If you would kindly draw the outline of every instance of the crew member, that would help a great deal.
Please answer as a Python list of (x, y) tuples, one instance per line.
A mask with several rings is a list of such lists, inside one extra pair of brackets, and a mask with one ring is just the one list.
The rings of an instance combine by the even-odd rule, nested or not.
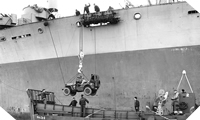
[(76, 79), (76, 85), (79, 86), (80, 86), (82, 82), (82, 78), (83, 79), (81, 75), (78, 75)]
[(88, 15), (90, 12), (89, 10), (90, 4), (86, 5), (88, 4), (85, 4), (84, 11), (83, 15), (84, 13), (85, 15), (85, 11)]
[(80, 100), (79, 99), (79, 103), (81, 107), (81, 117), (85, 117), (85, 109), (86, 103), (90, 103), (89, 102), (86, 98), (85, 99), (82, 93)]
[(79, 16), (80, 15), (80, 11), (78, 11), (77, 8), (75, 14), (76, 12), (76, 16)]
[(135, 105), (135, 111), (138, 112), (139, 111), (140, 103), (137, 98), (138, 97), (134, 97), (135, 103), (134, 107)]
[(95, 83), (95, 79), (93, 74), (91, 74), (91, 76), (90, 83), (96, 84)]
[(171, 98), (172, 102), (173, 111), (176, 112), (174, 111), (179, 111), (179, 94), (177, 90), (174, 90), (174, 96)]
[(112, 11), (114, 8), (110, 6), (109, 5), (108, 11)]
[(69, 106), (76, 107), (77, 101), (76, 102), (75, 97), (73, 97), (73, 99), (69, 105)]
[(45, 89), (43, 89), (40, 94), (36, 94), (39, 96), (41, 96), (42, 100), (44, 103), (45, 105), (47, 102), (47, 97), (46, 96), (50, 94), (48, 93), (47, 93)]
[(83, 77), (81, 84), (82, 85), (86, 82), (87, 82)]
[(185, 98), (187, 94), (184, 89), (182, 89), (181, 96), (183, 96)]
[(96, 5), (94, 3), (94, 9), (96, 13), (99, 12), (100, 12), (100, 8)]

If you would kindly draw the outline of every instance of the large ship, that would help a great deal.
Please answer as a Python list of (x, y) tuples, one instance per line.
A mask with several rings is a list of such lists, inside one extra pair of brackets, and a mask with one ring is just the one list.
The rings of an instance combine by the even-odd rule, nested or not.
[[(173, 2), (161, 4), (135, 7), (113, 10), (116, 21), (107, 21), (103, 23), (101, 16), (94, 18), (94, 21), (86, 21), (86, 18), (91, 18), (91, 14), (83, 17), (83, 15), (58, 18), (52, 17), (50, 13), (36, 6), (29, 6), (24, 9), (25, 13), (15, 26), (15, 17), (2, 16), (0, 19), (1, 26), (0, 35), (0, 105), (6, 110), (11, 113), (22, 115), (29, 112), (29, 99), (26, 92), (27, 88), (40, 90), (44, 89), (54, 92), (56, 103), (69, 104), (72, 98), (71, 96), (65, 96), (62, 90), (68, 81), (77, 74), (77, 70), (80, 66), (78, 55), (83, 51), (84, 55), (82, 62), (84, 75), (89, 78), (91, 74), (96, 74), (100, 77), (101, 85), (97, 92), (94, 96), (86, 96), (89, 101), (88, 107), (97, 108), (108, 108), (118, 110), (134, 110), (134, 97), (138, 97), (141, 105), (140, 107), (141, 111), (146, 111), (146, 105), (152, 106), (160, 91), (166, 91), (169, 93), (165, 111), (171, 112), (172, 110), (170, 99), (178, 85), (180, 89), (185, 89), (185, 91), (195, 93), (196, 100), (195, 104), (200, 104), (200, 73), (200, 66), (199, 62), (200, 58), (200, 34), (200, 22), (199, 13), (186, 2)], [(78, 100), (81, 94), (79, 92), (75, 96)], [(100, 22), (93, 22), (101, 18)], [(186, 77), (182, 77), (183, 70)], [(182, 84), (179, 84), (181, 78)], [(49, 9), (53, 11), (57, 9)]]

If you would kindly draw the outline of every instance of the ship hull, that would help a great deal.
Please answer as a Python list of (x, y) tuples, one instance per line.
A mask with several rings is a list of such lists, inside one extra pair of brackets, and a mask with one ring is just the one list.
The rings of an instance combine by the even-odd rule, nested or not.
[[(79, 66), (78, 54), (82, 49), (85, 55), (83, 59), (83, 72), (88, 79), (94, 73), (100, 76), (101, 85), (95, 96), (86, 96), (90, 102), (87, 106), (97, 108), (101, 107), (106, 108), (128, 110), (134, 110), (134, 97), (138, 97), (141, 105), (140, 108), (142, 111), (146, 111), (146, 105), (152, 107), (160, 89), (169, 92), (169, 96), (165, 105), (166, 109), (165, 115), (172, 112), (171, 99), (173, 92), (177, 87), (181, 78), (183, 79), (179, 88), (184, 89), (188, 92), (194, 92), (196, 97), (196, 103), (200, 104), (200, 73), (199, 75), (200, 67), (200, 40), (199, 32), (200, 30), (199, 13), (195, 12), (193, 8), (185, 2), (178, 2), (178, 3), (148, 6), (128, 9), (114, 10), (116, 16), (120, 18), (120, 23), (113, 25), (108, 24), (103, 26), (89, 27), (81, 27), (75, 24), (81, 20), (79, 16), (66, 17), (57, 19), (28, 24), (6, 29), (0, 31), (0, 38), (6, 38), (0, 41), (0, 105), (9, 112), (14, 113), (22, 113), (29, 112), (29, 99), (26, 93), (26, 88), (51, 91), (55, 93), (55, 97), (56, 103), (69, 104), (71, 100), (72, 96), (64, 96), (62, 90), (66, 84), (77, 74)], [(135, 19), (135, 13), (141, 14), (141, 19)], [(82, 93), (77, 93), (76, 96), (77, 101)], [(182, 71), (186, 71), (183, 77)], [(189, 81), (187, 83), (186, 75)]]
[[(169, 92), (169, 97), (172, 97), (173, 89), (176, 89), (181, 78), (183, 70), (186, 70), (186, 74), (189, 80), (193, 90), (196, 95), (197, 103), (199, 102), (199, 97), (200, 83), (199, 79), (200, 63), (199, 64), (200, 56), (200, 46), (184, 46), (186, 47), (181, 47), (158, 49), (135, 51), (131, 51), (111, 53), (104, 54), (86, 55), (83, 61), (83, 73), (90, 79), (90, 74), (95, 73), (100, 76), (101, 84), (100, 88), (95, 96), (88, 96), (90, 103), (88, 106), (95, 107), (103, 107), (117, 109), (126, 109), (133, 110), (134, 97), (137, 96), (141, 103), (141, 110), (145, 110), (145, 105), (152, 105), (158, 91), (162, 89)], [(64, 96), (62, 89), (69, 80), (77, 74), (78, 64), (78, 56), (69, 57), (23, 62), (4, 64), (1, 65), (1, 85), (0, 83), (1, 90), (0, 94), (2, 107), (6, 108), (9, 111), (20, 111), (18, 112), (28, 111), (28, 98), (26, 94), (26, 89), (29, 88), (40, 89), (44, 88), (55, 93), (57, 103), (70, 104), (71, 96)], [(179, 89), (184, 89), (188, 92), (191, 92), (190, 88), (184, 76)], [(167, 109), (171, 110), (171, 99), (167, 103)], [(78, 100), (80, 97), (80, 92), (75, 96)]]

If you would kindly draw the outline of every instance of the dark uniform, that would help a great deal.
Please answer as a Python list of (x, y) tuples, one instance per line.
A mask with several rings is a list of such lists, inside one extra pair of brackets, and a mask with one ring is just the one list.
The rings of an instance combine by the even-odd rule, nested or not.
[(88, 5), (85, 4), (84, 11), (84, 15), (86, 11), (87, 15), (88, 14), (91, 12), (89, 10), (90, 4)]
[(80, 11), (76, 10), (76, 16), (79, 16), (80, 15)]
[(100, 12), (100, 8), (96, 5), (94, 3), (94, 9), (96, 12)]
[(76, 107), (77, 102), (73, 97), (73, 99), (69, 105), (69, 106)]
[(89, 102), (85, 97), (84, 99), (83, 95), (81, 95), (81, 100), (80, 98), (79, 103), (81, 107), (81, 117), (85, 117), (85, 109), (86, 103), (90, 103)]
[(135, 111), (138, 112), (139, 111), (140, 103), (137, 99), (137, 97), (133, 98), (135, 99)]
[(45, 105), (47, 101), (46, 100), (46, 96), (50, 94), (46, 92), (44, 88), (41, 93), (37, 95), (40, 96), (41, 96), (41, 97), (43, 101)]
[(112, 11), (114, 8), (110, 6), (109, 5), (108, 11)]

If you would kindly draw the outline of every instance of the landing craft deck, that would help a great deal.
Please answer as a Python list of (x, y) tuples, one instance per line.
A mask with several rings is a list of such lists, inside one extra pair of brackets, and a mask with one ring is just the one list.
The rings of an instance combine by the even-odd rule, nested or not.
[[(86, 97), (91, 101), (88, 107), (103, 107), (115, 109), (130, 110), (134, 110), (133, 105), (135, 95), (139, 98), (141, 105), (141, 110), (145, 110), (146, 105), (152, 106), (159, 90), (162, 89), (169, 92), (168, 100), (166, 103), (166, 111), (171, 112), (171, 99), (173, 92), (173, 88), (176, 88), (181, 77), (183, 69), (187, 71), (187, 75), (196, 96), (196, 103), (199, 104), (200, 100), (200, 88), (199, 73), (200, 69), (199, 58), (200, 50), (199, 46), (200, 30), (199, 13), (191, 12), (195, 10), (185, 2), (178, 2), (178, 3), (149, 6), (119, 10), (115, 10), (121, 18), (118, 24), (112, 25), (83, 28), (83, 51), (85, 55), (83, 62), (83, 70), (86, 76), (90, 76), (91, 72), (97, 74), (101, 77), (101, 86), (96, 95)], [(46, 21), (27, 24), (5, 29), (0, 31), (0, 38), (6, 38), (0, 41), (0, 81), (0, 97), (0, 105), (9, 112), (29, 112), (28, 105), (29, 105), (25, 90), (28, 88), (37, 89), (41, 89), (45, 88), (50, 91), (54, 92), (58, 100), (64, 104), (69, 104), (70, 97), (63, 96), (62, 90), (64, 84), (74, 76), (77, 72), (79, 62), (78, 58), (80, 46), (80, 30), (82, 28), (77, 26), (76, 22), (81, 20), (79, 16), (72, 16)], [(189, 86), (183, 82), (179, 89), (183, 88), (188, 92), (190, 92)], [(133, 19), (136, 13), (141, 15), (141, 19)], [(79, 99), (80, 94), (77, 94), (76, 98)]]
[(66, 105), (56, 104), (55, 105), (54, 100), (50, 100), (46, 101), (50, 103), (46, 104), (40, 103), (33, 97), (35, 94), (34, 90), (38, 92), (38, 90), (28, 89), (27, 92), (30, 99), (30, 110), (31, 120), (38, 120), (42, 119), (47, 120), (66, 120), (64, 119), (76, 120), (117, 120), (115, 119), (120, 120), (147, 120), (151, 119), (162, 120), (166, 119), (169, 120), (186, 120), (186, 118), (191, 114), (177, 115), (164, 115), (166, 116), (161, 115), (157, 115), (153, 114), (154, 113), (150, 111), (146, 112), (142, 111), (137, 112), (128, 110), (117, 110), (102, 108), (96, 109), (98, 108), (86, 108), (85, 111), (85, 116), (83, 117), (79, 117), (81, 116), (80, 109), (82, 108), (78, 107), (70, 107)]

